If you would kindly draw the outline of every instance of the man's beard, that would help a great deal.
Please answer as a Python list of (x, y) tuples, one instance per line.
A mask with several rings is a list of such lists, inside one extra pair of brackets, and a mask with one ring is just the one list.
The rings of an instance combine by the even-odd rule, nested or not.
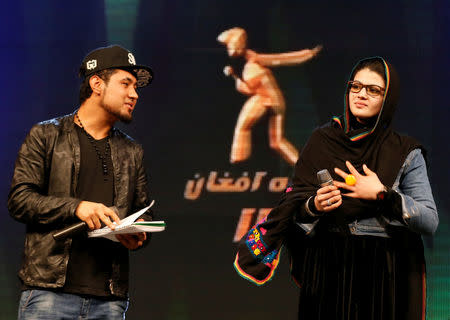
[(101, 106), (110, 114), (118, 119), (122, 122), (126, 124), (127, 124), (131, 123), (132, 119), (132, 114), (130, 113), (121, 113), (120, 110), (116, 110), (109, 105), (104, 102), (104, 100), (101, 101)]

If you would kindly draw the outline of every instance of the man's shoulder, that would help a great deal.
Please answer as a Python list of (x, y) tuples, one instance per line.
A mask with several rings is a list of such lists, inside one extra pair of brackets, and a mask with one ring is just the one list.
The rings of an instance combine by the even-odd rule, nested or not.
[(124, 132), (117, 128), (113, 128), (112, 135), (113, 139), (124, 146), (132, 148), (142, 149), (142, 145), (139, 143), (133, 138)]
[(29, 133), (32, 136), (44, 136), (48, 138), (54, 134), (56, 134), (65, 128), (70, 128), (70, 123), (73, 122), (73, 114), (69, 114), (63, 116), (57, 117), (39, 122), (32, 126)]
[(50, 128), (52, 127), (56, 128), (61, 127), (67, 124), (68, 123), (73, 122), (73, 114), (69, 114), (65, 115), (46, 120), (39, 122), (33, 126), (36, 127), (46, 127)]

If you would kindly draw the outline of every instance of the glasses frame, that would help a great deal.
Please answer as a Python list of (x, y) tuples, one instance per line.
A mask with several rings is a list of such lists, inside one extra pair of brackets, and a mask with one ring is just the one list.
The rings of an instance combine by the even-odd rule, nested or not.
[[(372, 97), (378, 97), (383, 95), (386, 89), (377, 85), (369, 84), (366, 85), (358, 81), (348, 81), (349, 89), (350, 92), (357, 93), (361, 92), (363, 88), (364, 89), (365, 88), (367, 95), (368, 95)], [(380, 90), (380, 93), (378, 94), (369, 93), (369, 90), (366, 89), (371, 87), (375, 87)], [(357, 84), (361, 85), (361, 89), (356, 91), (352, 89), (353, 84)]]

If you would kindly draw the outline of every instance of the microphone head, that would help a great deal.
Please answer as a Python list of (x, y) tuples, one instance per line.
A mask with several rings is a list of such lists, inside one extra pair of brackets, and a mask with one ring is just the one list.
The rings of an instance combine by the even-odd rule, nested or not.
[(322, 187), (333, 184), (333, 180), (330, 174), (327, 169), (324, 169), (317, 172), (317, 176), (319, 183), (321, 186)]

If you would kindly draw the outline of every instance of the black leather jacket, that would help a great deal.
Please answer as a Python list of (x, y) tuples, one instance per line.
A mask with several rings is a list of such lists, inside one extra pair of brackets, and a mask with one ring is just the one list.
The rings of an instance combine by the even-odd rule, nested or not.
[[(18, 221), (26, 224), (26, 235), (23, 262), (18, 275), (25, 285), (47, 288), (59, 288), (64, 285), (72, 238), (57, 242), (51, 237), (54, 232), (79, 221), (74, 212), (81, 200), (74, 198), (80, 166), (80, 147), (73, 120), (74, 113), (66, 116), (46, 121), (33, 126), (20, 149), (15, 164), (15, 168), (8, 200), (8, 208), (12, 217)], [(114, 204), (121, 218), (149, 204), (146, 174), (143, 164), (143, 148), (132, 139), (117, 129), (113, 129), (110, 141), (111, 156), (114, 170)], [(112, 267), (113, 273), (110, 283), (111, 294), (126, 297), (128, 290), (128, 250), (116, 259)]]

